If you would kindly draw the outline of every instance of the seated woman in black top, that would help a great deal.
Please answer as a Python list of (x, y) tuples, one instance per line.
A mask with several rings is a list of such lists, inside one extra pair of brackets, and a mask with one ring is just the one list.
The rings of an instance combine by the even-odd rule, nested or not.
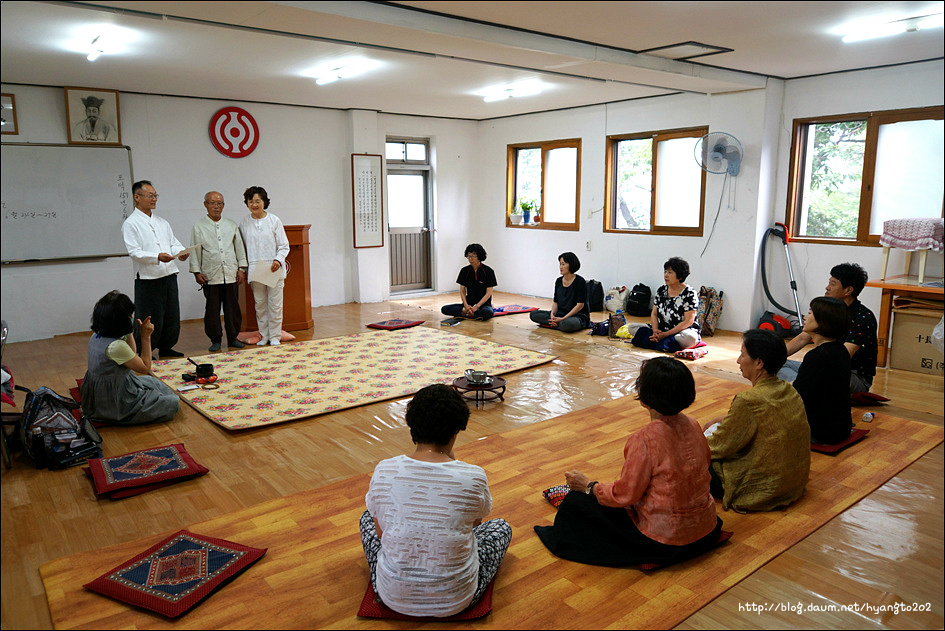
[(586, 281), (576, 273), (580, 267), (580, 262), (574, 253), (568, 252), (559, 255), (559, 269), (561, 276), (556, 280), (553, 303), (550, 311), (541, 310), (530, 312), (530, 319), (540, 325), (558, 329), (564, 332), (572, 332), (588, 328), (590, 324), (590, 310), (587, 302), (588, 298)]
[(442, 307), (441, 312), (445, 315), (486, 320), (493, 317), (494, 313), (491, 301), (493, 289), (497, 284), (495, 273), (491, 268), (483, 263), (486, 259), (487, 255), (483, 247), (478, 243), (468, 244), (464, 253), (470, 264), (462, 268), (458, 275), (457, 282), (460, 286), (460, 295), (462, 303), (450, 304)]
[(852, 428), (849, 385), (850, 356), (843, 343), (850, 325), (849, 314), (846, 304), (837, 298), (819, 297), (811, 301), (809, 313), (804, 318), (804, 332), (811, 336), (815, 347), (805, 355), (794, 383), (794, 387), (803, 399), (808, 421), (810, 425), (812, 443), (833, 444), (842, 441), (850, 435)]

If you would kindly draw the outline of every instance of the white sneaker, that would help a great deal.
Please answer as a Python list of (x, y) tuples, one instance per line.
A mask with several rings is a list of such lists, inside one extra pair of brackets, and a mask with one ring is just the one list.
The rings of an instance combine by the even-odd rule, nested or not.
[(264, 346), (268, 344), (268, 341), (264, 339), (259, 341), (255, 344), (258, 346)]
[(271, 346), (275, 346), (280, 345), (280, 340), (278, 339), (273, 339), (269, 341), (269, 343)]

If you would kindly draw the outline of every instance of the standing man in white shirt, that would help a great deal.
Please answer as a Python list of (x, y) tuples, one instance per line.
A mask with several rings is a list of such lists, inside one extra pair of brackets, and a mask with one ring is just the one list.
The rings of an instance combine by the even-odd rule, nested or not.
[(206, 301), (204, 321), (206, 334), (211, 341), (210, 352), (220, 351), (222, 339), (220, 312), (222, 306), (227, 340), (229, 348), (242, 348), (245, 344), (237, 339), (242, 321), (238, 297), (238, 286), (243, 282), (248, 265), (245, 248), (238, 226), (234, 221), (222, 217), (225, 200), (220, 192), (212, 191), (206, 194), (204, 200), (207, 215), (196, 222), (192, 230), (191, 245), (200, 245), (190, 260), (190, 270), (195, 276), (196, 281), (202, 288)]
[(127, 251), (133, 262), (135, 277), (135, 318), (142, 321), (149, 316), (154, 327), (152, 339), (161, 357), (182, 357), (184, 354), (172, 349), (178, 340), (180, 329), (180, 311), (175, 258), (186, 260), (189, 254), (176, 238), (168, 222), (154, 214), (158, 196), (151, 182), (144, 180), (133, 183), (132, 191), (136, 210), (123, 222), (122, 231)]

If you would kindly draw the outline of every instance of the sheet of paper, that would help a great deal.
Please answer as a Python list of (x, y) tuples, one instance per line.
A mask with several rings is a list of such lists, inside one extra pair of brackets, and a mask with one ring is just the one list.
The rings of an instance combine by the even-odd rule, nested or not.
[(185, 254), (193, 254), (197, 252), (203, 246), (200, 244), (197, 244), (190, 246), (179, 252), (176, 255), (177, 258)]
[(258, 282), (270, 287), (275, 287), (283, 277), (281, 267), (275, 272), (271, 272), (271, 262), (268, 266), (263, 262), (258, 262), (249, 276), (249, 282)]

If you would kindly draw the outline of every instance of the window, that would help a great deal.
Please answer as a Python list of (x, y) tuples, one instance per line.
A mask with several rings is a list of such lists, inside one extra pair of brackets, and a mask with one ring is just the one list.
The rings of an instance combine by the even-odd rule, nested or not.
[(424, 140), (402, 139), (388, 139), (385, 143), (385, 158), (388, 163), (413, 164), (425, 165), (429, 163), (428, 156), (428, 143)]
[(512, 227), (566, 230), (579, 230), (579, 224), (581, 139), (571, 139), (547, 142), (509, 145), (507, 156), (507, 200), (506, 225)]
[(703, 231), (705, 184), (705, 173), (695, 160), (694, 153), (696, 142), (709, 131), (707, 127), (609, 136), (606, 144), (605, 232), (623, 232), (701, 236)]
[(945, 181), (943, 155), (943, 107), (878, 112), (795, 120), (794, 125), (786, 223), (793, 228), (793, 238), (804, 241), (869, 244), (878, 242), (885, 220), (916, 217), (933, 218), (942, 216)]
[(398, 293), (432, 288), (432, 219), (431, 212), (433, 195), (431, 154), (429, 140), (420, 138), (387, 138), (385, 144), (387, 213), (390, 248), (391, 293)]

